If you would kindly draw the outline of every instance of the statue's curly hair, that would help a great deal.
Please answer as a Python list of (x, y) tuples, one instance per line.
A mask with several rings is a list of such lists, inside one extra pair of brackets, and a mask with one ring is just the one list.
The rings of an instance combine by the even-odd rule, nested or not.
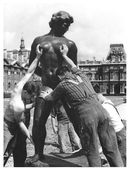
[(58, 12), (53, 14), (51, 19), (49, 23), (49, 24), (52, 29), (54, 25), (55, 26), (56, 23), (66, 20), (64, 21), (67, 21), (68, 25), (69, 25), (74, 22), (73, 17), (68, 13), (64, 11), (60, 11)]

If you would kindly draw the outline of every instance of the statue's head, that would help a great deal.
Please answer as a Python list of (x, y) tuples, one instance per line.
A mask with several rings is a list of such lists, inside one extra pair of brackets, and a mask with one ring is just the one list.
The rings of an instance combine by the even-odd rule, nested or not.
[(51, 28), (55, 33), (56, 34), (60, 36), (62, 36), (68, 29), (71, 23), (73, 23), (73, 21), (74, 21), (72, 16), (70, 16), (70, 14), (64, 11), (60, 11), (58, 12), (53, 14), (51, 19), (49, 23), (49, 24)]

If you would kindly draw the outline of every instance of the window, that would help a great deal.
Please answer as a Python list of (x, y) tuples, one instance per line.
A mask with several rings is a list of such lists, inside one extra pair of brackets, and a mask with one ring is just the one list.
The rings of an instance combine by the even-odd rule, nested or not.
[(12, 88), (11, 87), (11, 83), (9, 81), (8, 83), (8, 89)]
[(120, 79), (123, 79), (123, 73), (121, 71), (120, 75)]
[(124, 69), (124, 67), (122, 66), (120, 66), (120, 69)]
[(120, 84), (120, 92), (123, 92), (123, 88), (124, 89), (122, 84), (121, 86)]
[(114, 87), (111, 83), (110, 88), (110, 92), (113, 92), (113, 87)]
[(108, 74), (104, 74), (103, 77), (104, 80), (109, 80), (109, 75)]
[(95, 67), (93, 67), (92, 66), (91, 71), (95, 71)]
[(90, 81), (91, 79), (92, 81), (92, 75), (93, 74), (89, 73), (87, 75)]
[(99, 74), (97, 72), (95, 75), (95, 79), (98, 80), (99, 80)]
[(105, 72), (109, 71), (109, 67), (107, 66), (103, 67), (103, 69), (104, 72), (107, 71)]
[(110, 75), (110, 79), (113, 79), (113, 72), (111, 72)]
[(124, 79), (126, 79), (126, 73), (124, 73)]
[(113, 72), (113, 78), (114, 80), (118, 80), (118, 76), (119, 76), (118, 72)]

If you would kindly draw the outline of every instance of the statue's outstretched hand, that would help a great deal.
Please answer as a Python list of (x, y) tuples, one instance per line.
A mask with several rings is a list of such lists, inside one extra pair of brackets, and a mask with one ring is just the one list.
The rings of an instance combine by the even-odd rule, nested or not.
[(60, 47), (60, 53), (63, 55), (67, 55), (68, 51), (68, 47), (64, 44), (61, 46)]

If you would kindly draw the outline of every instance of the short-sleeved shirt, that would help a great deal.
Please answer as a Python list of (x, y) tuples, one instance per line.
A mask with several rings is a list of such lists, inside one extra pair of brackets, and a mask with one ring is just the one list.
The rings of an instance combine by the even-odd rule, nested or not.
[(118, 113), (115, 107), (114, 108), (114, 104), (109, 100), (107, 100), (103, 102), (102, 105), (106, 110), (109, 114), (110, 121), (110, 125), (112, 125), (116, 133), (117, 132), (118, 132), (123, 129), (124, 126), (121, 120), (121, 118)]
[(71, 107), (75, 106), (75, 105), (80, 103), (84, 101), (87, 101), (87, 99), (93, 99), (93, 100), (97, 99), (97, 96), (89, 80), (85, 74), (76, 67), (75, 66), (72, 70), (72, 73), (74, 77), (75, 75), (75, 80), (72, 76), (72, 79), (70, 74), (70, 76), (65, 78), (64, 80), (60, 82), (53, 92), (52, 95), (53, 100), (55, 101), (62, 97), (66, 98), (66, 100)]

